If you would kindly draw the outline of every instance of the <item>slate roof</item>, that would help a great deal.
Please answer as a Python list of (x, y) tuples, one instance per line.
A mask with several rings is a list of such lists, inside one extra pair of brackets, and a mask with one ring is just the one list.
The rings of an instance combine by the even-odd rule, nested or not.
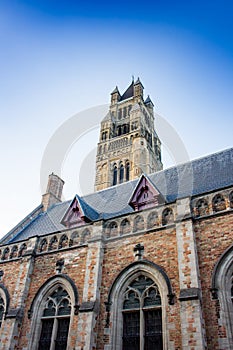
[[(199, 195), (233, 185), (233, 148), (232, 148), (205, 157), (148, 175), (147, 176), (165, 198), (166, 202), (170, 203), (182, 197)], [(86, 211), (96, 220), (112, 218), (133, 212), (133, 210), (128, 203), (138, 182), (137, 179), (90, 194), (79, 198)], [(38, 235), (48, 234), (57, 231), (64, 230), (64, 226), (60, 222), (69, 206), (72, 201), (67, 201), (51, 206), (46, 213), (41, 213), (8, 242), (14, 242), (22, 240)], [(6, 243), (7, 234), (2, 240)]]
[(123, 94), (120, 99), (120, 101), (122, 101), (131, 97), (133, 97), (134, 91), (134, 82), (132, 82), (125, 92)]

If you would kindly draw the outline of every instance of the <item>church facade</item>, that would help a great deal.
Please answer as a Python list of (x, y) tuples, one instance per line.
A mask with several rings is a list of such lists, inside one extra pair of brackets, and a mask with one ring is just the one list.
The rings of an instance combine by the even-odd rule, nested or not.
[(47, 190), (38, 206), (0, 241), (0, 349), (5, 350), (160, 350), (228, 350), (233, 349), (233, 200), (233, 148), (163, 170), (162, 169), (160, 141), (154, 128), (153, 103), (149, 97), (144, 101), (142, 84), (138, 79), (121, 95), (117, 87), (111, 95), (111, 103), (108, 114), (102, 121), (96, 159), (95, 192), (81, 197), (77, 193), (71, 201), (61, 202), (64, 181), (54, 174), (49, 175)]

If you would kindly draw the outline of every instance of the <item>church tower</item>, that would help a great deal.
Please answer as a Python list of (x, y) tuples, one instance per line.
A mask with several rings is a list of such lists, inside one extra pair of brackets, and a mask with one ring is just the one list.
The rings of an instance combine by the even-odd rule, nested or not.
[(111, 102), (109, 110), (107, 114), (101, 123), (100, 135), (97, 149), (96, 164), (96, 168), (95, 191), (101, 190), (111, 186), (137, 178), (143, 173), (148, 174), (161, 170), (163, 166), (161, 160), (161, 143), (155, 131), (154, 122), (153, 104), (149, 95), (144, 102), (143, 92), (144, 88), (138, 77), (136, 82), (133, 81), (123, 94), (121, 95), (117, 87), (111, 92)]

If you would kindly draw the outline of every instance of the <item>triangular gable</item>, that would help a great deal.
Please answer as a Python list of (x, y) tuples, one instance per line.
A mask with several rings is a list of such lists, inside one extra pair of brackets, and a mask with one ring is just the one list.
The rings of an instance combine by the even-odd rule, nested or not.
[(136, 211), (149, 208), (165, 203), (165, 199), (152, 182), (143, 173), (140, 178), (136, 186), (129, 202), (129, 205)]
[(77, 195), (76, 195), (69, 206), (64, 215), (60, 223), (69, 228), (70, 227), (79, 226), (92, 221), (93, 219), (97, 219), (98, 215), (99, 214), (85, 202)]

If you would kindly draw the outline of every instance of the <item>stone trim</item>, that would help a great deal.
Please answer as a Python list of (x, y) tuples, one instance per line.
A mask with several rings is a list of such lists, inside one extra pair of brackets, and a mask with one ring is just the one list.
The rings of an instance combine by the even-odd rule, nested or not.
[(80, 305), (79, 310), (80, 314), (82, 312), (91, 312), (95, 310), (96, 308), (96, 301), (88, 301), (84, 302)]
[(120, 350), (122, 346), (122, 341), (123, 323), (121, 310), (125, 288), (138, 276), (142, 274), (149, 277), (157, 284), (161, 297), (163, 337), (163, 349), (168, 350), (169, 336), (169, 327), (167, 323), (167, 315), (169, 304), (169, 299), (167, 295), (171, 294), (173, 295), (170, 281), (168, 277), (161, 267), (147, 260), (140, 260), (129, 265), (118, 275), (110, 289), (107, 302), (105, 302), (106, 311), (105, 332), (108, 332), (110, 341), (109, 345), (105, 344), (105, 349), (109, 349)]
[(183, 301), (191, 300), (195, 300), (197, 299), (201, 300), (201, 293), (199, 288), (192, 287), (194, 288), (181, 289), (180, 292), (179, 300), (182, 302)]
[(132, 263), (122, 270), (115, 280), (110, 288), (108, 298), (107, 304), (110, 305), (111, 305), (112, 301), (112, 295), (114, 287), (122, 277), (127, 271), (128, 270), (135, 267), (135, 268), (139, 265), (143, 264), (145, 266), (150, 266), (159, 271), (159, 272), (163, 277), (166, 283), (168, 291), (167, 297), (168, 297), (169, 304), (172, 305), (174, 304), (174, 298), (175, 294), (173, 292), (170, 280), (165, 271), (158, 265), (148, 260), (139, 260), (141, 261), (136, 261)]
[(55, 275), (49, 278), (38, 290), (32, 302), (29, 310), (28, 311), (28, 318), (30, 319), (33, 313), (35, 304), (37, 299), (44, 289), (47, 289), (47, 286), (51, 284), (58, 284), (59, 282), (65, 285), (66, 285), (68, 281), (72, 289), (74, 296), (74, 312), (76, 315), (79, 308), (78, 303), (78, 291), (76, 286), (73, 280), (68, 276), (64, 274), (58, 274), (60, 275)]

